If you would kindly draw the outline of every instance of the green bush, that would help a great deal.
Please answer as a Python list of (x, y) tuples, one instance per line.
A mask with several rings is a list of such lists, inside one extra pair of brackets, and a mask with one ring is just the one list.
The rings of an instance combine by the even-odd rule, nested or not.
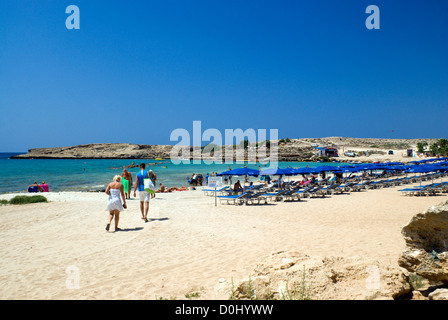
[(2, 199), (1, 201), (0, 199), (0, 205), (7, 205), (8, 204), (8, 200), (6, 200)]
[(16, 196), (9, 201), (10, 204), (17, 205), (33, 203), (45, 202), (49, 202), (48, 201), (44, 196), (38, 195), (34, 195), (32, 196)]

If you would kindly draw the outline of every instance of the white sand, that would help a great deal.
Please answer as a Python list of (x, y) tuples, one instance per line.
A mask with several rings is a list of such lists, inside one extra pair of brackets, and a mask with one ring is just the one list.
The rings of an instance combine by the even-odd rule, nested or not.
[[(137, 200), (129, 200), (127, 210), (121, 214), (120, 225), (124, 232), (105, 231), (107, 216), (106, 208), (107, 196), (103, 193), (49, 193), (44, 195), (52, 202), (17, 206), (0, 206), (0, 237), (1, 241), (0, 280), (0, 299), (147, 299), (170, 298), (185, 299), (185, 293), (199, 291), (201, 299), (227, 299), (229, 295), (218, 290), (220, 278), (229, 281), (247, 278), (262, 257), (281, 250), (296, 251), (309, 255), (373, 258), (384, 264), (397, 265), (397, 259), (404, 246), (400, 228), (415, 214), (432, 205), (448, 199), (447, 195), (432, 197), (404, 197), (397, 190), (405, 187), (397, 187), (308, 200), (299, 202), (254, 206), (214, 205), (214, 198), (205, 196), (199, 191), (159, 194), (150, 204), (150, 223), (142, 221)], [(79, 288), (73, 288), (73, 274), (71, 270), (79, 270)], [(1, 195), (0, 199), (10, 198), (15, 195)]]

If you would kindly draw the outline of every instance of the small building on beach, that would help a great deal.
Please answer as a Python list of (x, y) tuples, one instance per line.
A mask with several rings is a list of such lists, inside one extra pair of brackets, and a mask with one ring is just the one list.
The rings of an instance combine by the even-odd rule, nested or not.
[(316, 148), (319, 152), (319, 156), (334, 157), (338, 157), (338, 148), (334, 147), (316, 147)]

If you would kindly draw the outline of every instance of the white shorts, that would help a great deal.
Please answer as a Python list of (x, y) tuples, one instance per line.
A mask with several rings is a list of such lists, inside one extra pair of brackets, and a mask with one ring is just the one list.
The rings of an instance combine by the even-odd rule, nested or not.
[(140, 201), (145, 202), (149, 202), (150, 198), (149, 193), (146, 191), (139, 191), (139, 197)]

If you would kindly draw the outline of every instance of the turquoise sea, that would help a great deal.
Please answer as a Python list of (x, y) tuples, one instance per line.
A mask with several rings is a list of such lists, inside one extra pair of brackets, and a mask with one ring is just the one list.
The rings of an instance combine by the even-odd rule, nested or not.
[[(205, 177), (206, 173), (218, 172), (243, 167), (245, 163), (223, 164), (183, 164), (175, 165), (168, 160), (158, 161), (150, 159), (103, 160), (83, 159), (10, 159), (11, 156), (18, 153), (0, 153), (0, 193), (17, 192), (26, 192), (28, 186), (35, 181), (39, 183), (45, 181), (49, 186), (51, 191), (86, 191), (94, 189), (100, 189), (108, 184), (116, 174), (121, 175), (123, 166), (130, 165), (134, 160), (136, 164), (143, 163), (150, 164), (147, 169), (152, 169), (158, 178), (157, 183), (161, 182), (167, 187), (178, 186), (188, 186), (188, 179), (195, 173), (200, 173)], [(335, 163), (314, 163), (292, 162), (279, 162), (278, 166), (282, 168), (291, 167), (312, 167), (324, 165), (339, 165)], [(140, 168), (130, 168), (129, 170), (134, 176)], [(247, 164), (251, 168), (258, 169), (260, 164)], [(249, 180), (256, 181), (256, 177)]]

